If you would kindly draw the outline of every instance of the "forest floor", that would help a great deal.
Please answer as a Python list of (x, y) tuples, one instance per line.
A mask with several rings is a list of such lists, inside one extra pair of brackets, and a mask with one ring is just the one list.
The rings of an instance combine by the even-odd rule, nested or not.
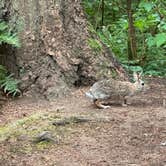
[(166, 79), (154, 79), (150, 81), (151, 89), (147, 92), (131, 99), (131, 105), (124, 107), (114, 103), (109, 109), (98, 109), (83, 95), (87, 88), (78, 89), (74, 90), (70, 96), (49, 102), (44, 100), (33, 98), (24, 97), (16, 100), (7, 102), (4, 107), (0, 110), (0, 166), (166, 166), (166, 108), (163, 107), (163, 98), (166, 97)]

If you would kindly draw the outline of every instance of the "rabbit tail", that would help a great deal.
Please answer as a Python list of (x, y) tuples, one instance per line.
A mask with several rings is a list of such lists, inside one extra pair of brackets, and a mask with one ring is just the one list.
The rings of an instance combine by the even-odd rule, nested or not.
[(95, 98), (91, 92), (90, 91), (85, 93), (86, 97), (90, 98), (91, 100), (95, 100)]

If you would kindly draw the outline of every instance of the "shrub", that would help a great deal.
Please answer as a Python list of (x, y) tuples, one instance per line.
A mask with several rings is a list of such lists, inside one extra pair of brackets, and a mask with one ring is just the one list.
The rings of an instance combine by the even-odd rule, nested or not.
[[(15, 79), (14, 79), (12, 74), (9, 75), (5, 67), (1, 65), (0, 66), (0, 88), (8, 95), (16, 96), (16, 95), (21, 93), (21, 92), (18, 88), (19, 81)], [(16, 34), (12, 33), (12, 31), (6, 22), (2, 21), (0, 21), (0, 46), (2, 43), (11, 45), (15, 47), (19, 47), (20, 45), (18, 37)]]

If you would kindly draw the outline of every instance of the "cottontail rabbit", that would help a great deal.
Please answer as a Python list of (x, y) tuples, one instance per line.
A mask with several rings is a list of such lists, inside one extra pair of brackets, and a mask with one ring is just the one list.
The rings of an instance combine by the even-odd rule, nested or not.
[(87, 93), (86, 91), (86, 96), (92, 99), (95, 105), (99, 108), (107, 108), (111, 107), (108, 105), (104, 105), (104, 101), (108, 100), (108, 99), (112, 100), (110, 99), (122, 100), (122, 106), (127, 106), (127, 98), (130, 96), (137, 94), (137, 93), (145, 90), (148, 86), (143, 83), (145, 82), (141, 80), (141, 74), (143, 73), (137, 74), (138, 73), (133, 73), (133, 76), (135, 81), (136, 82), (132, 83), (128, 81), (120, 81), (112, 79), (105, 79), (97, 82), (93, 84), (93, 85)]

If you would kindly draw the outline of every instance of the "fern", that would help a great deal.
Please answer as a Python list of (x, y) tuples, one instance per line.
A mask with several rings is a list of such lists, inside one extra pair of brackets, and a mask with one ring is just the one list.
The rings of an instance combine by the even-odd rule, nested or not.
[[(14, 79), (12, 74), (10, 75), (8, 75), (8, 73), (4, 66), (0, 65), (0, 88), (3, 89), (4, 92), (8, 95), (16, 96), (16, 95), (21, 93), (21, 92), (18, 88), (19, 81), (15, 79)], [(11, 32), (10, 28), (6, 22), (0, 20), (0, 45), (4, 43), (11, 45), (15, 47), (19, 47), (20, 45), (19, 40), (17, 35), (12, 33)]]
[(5, 43), (16, 47), (20, 47), (20, 43), (17, 35), (10, 32), (10, 29), (8, 25), (4, 21), (0, 21), (0, 44)]
[(0, 80), (3, 80), (5, 77), (7, 73), (7, 71), (1, 64), (0, 67)]
[(0, 65), (0, 88), (3, 89), (4, 92), (8, 95), (10, 95), (10, 93), (13, 97), (17, 95), (21, 94), (21, 92), (18, 87), (19, 81), (15, 79), (14, 79), (12, 74), (10, 75), (8, 75), (7, 71), (4, 66)]
[(21, 92), (18, 87), (19, 81), (13, 78), (13, 77), (12, 73), (11, 75), (6, 76), (6, 74), (4, 78), (0, 80), (0, 86), (7, 95), (10, 95), (10, 93), (13, 97), (21, 93)]

